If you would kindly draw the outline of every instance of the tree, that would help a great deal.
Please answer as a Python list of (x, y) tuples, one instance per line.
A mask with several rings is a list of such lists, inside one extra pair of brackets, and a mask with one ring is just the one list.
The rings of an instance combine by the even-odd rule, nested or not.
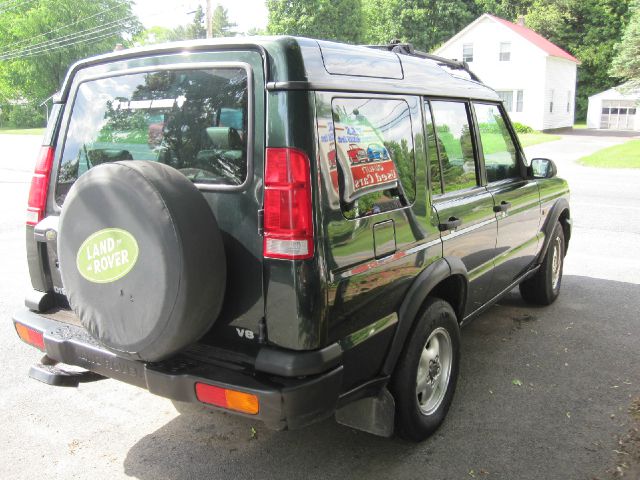
[(629, 19), (628, 11), (631, 0), (535, 0), (528, 12), (526, 18), (527, 26), (575, 56), (582, 62), (578, 70), (578, 82), (576, 106), (576, 118), (583, 119), (586, 115), (588, 97), (611, 86), (612, 81), (609, 72), (611, 57)]
[(497, 16), (514, 22), (520, 16), (525, 16), (535, 0), (474, 0), (479, 10), (479, 13), (490, 13)]
[(206, 29), (205, 22), (206, 20), (204, 11), (201, 5), (198, 6), (194, 14), (194, 18), (191, 24), (186, 27), (185, 39), (193, 39), (206, 38)]
[(233, 30), (237, 25), (229, 21), (228, 16), (227, 10), (220, 5), (217, 5), (214, 10), (212, 14), (212, 37), (226, 37), (233, 36), (236, 34)]
[(363, 35), (364, 16), (362, 11), (361, 0), (267, 0), (268, 16), (268, 24), (267, 29), (270, 34), (283, 35), (295, 35), (354, 43), (361, 42)]
[(417, 50), (429, 51), (436, 47), (473, 21), (478, 14), (478, 8), (472, 0), (362, 0), (366, 29), (365, 39), (367, 43), (385, 44), (394, 39), (412, 43)]
[(0, 103), (20, 98), (33, 102), (40, 102), (58, 90), (70, 65), (79, 59), (113, 50), (117, 43), (127, 44), (128, 36), (138, 32), (140, 28), (139, 21), (132, 13), (130, 0), (94, 0), (90, 2), (79, 2), (75, 0), (35, 0), (28, 2), (19, 2), (11, 9), (7, 8), (0, 16), (0, 97)]
[(249, 36), (262, 36), (267, 35), (267, 31), (266, 28), (254, 27), (252, 27), (245, 33)]
[(154, 26), (144, 30), (135, 37), (133, 43), (136, 45), (148, 45), (169, 42), (202, 38), (206, 38), (205, 15), (201, 5), (194, 11), (194, 18), (192, 22), (186, 25), (181, 25), (173, 29), (159, 26)]
[(133, 42), (136, 46), (140, 45), (141, 46), (176, 41), (182, 39), (179, 33), (175, 29), (159, 26), (154, 26), (144, 30), (134, 37)]
[(616, 46), (616, 53), (609, 70), (610, 75), (627, 81), (628, 88), (640, 88), (640, 0), (635, 0), (630, 8), (631, 14), (630, 20), (625, 30), (621, 41)]

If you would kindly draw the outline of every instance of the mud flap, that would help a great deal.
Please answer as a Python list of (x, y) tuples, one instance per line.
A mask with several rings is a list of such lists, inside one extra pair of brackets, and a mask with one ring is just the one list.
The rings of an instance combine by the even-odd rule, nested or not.
[(336, 411), (335, 416), (336, 421), (341, 424), (349, 427), (383, 437), (391, 437), (394, 432), (395, 408), (395, 401), (389, 390), (384, 387), (376, 397), (367, 397), (348, 404), (342, 407)]

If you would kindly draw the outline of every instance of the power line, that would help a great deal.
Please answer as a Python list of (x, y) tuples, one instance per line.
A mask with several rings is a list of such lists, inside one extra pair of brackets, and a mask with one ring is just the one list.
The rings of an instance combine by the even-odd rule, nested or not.
[(9, 60), (30, 55), (47, 49), (51, 47), (59, 46), (78, 39), (85, 38), (92, 35), (100, 33), (106, 30), (114, 30), (114, 33), (119, 33), (122, 29), (122, 21), (128, 19), (126, 18), (111, 22), (110, 22), (102, 26), (90, 29), (74, 34), (69, 35), (31, 47), (9, 53), (4, 55), (0, 55), (0, 60)]
[[(6, 51), (11, 47), (33, 40), (40, 37), (45, 36), (63, 29), (70, 27), (79, 23), (86, 20), (90, 19), (108, 12), (116, 8), (127, 5), (126, 1), (122, 1), (122, 3), (119, 3), (109, 8), (99, 12), (83, 18), (77, 20), (73, 22), (56, 28), (48, 32), (42, 33), (30, 38), (22, 39), (24, 40), (17, 41), (5, 46), (5, 51), (0, 54), (0, 55), (4, 55), (10, 52)], [(35, 45), (27, 45), (27, 47)]]
[[(98, 40), (118, 33), (117, 29), (102, 35), (88, 39), (81, 38), (114, 28), (106, 26), (137, 18), (133, 15), (100, 26), (60, 37), (36, 45), (30, 46), (0, 55), (0, 60), (12, 60), (19, 57), (26, 58), (40, 55), (63, 48), (85, 42), (88, 44), (93, 43)], [(176, 8), (174, 6), (166, 9), (158, 11), (148, 16), (149, 17), (155, 16)], [(184, 8), (184, 2), (181, 6)]]
[(116, 27), (120, 29), (121, 25), (126, 22), (136, 18), (134, 15), (115, 20), (99, 26), (77, 32), (52, 39), (32, 46), (28, 46), (23, 48), (14, 50), (0, 55), (0, 60), (8, 60), (29, 54), (42, 49), (79, 38), (103, 31), (108, 28), (112, 28)]
[(88, 39), (82, 39), (77, 41), (62, 45), (57, 46), (41, 52), (37, 52), (30, 54), (24, 56), (23, 58), (27, 58), (29, 57), (41, 55), (47, 53), (60, 49), (68, 47), (75, 45), (79, 43), (91, 44), (103, 39), (104, 38), (112, 36), (118, 33), (114, 31)]

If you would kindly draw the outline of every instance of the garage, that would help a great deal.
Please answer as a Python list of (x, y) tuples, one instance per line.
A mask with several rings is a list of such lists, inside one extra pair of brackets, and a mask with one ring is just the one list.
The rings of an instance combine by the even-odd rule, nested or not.
[(592, 96), (589, 99), (587, 118), (587, 127), (596, 129), (615, 130), (640, 131), (640, 90), (630, 90), (621, 86), (613, 88)]

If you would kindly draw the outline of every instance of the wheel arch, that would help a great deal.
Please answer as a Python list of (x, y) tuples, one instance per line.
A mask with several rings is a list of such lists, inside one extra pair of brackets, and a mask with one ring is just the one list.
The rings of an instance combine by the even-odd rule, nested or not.
[(568, 249), (569, 241), (571, 237), (572, 223), (570, 215), (570, 207), (567, 198), (559, 198), (550, 209), (541, 230), (545, 233), (544, 242), (535, 264), (540, 264), (545, 256), (550, 244), (552, 234), (555, 227), (556, 223), (560, 223), (563, 229), (563, 233), (565, 238), (565, 256)]
[(450, 303), (453, 308), (459, 323), (462, 321), (467, 297), (468, 275), (463, 263), (457, 258), (443, 257), (434, 262), (419, 274), (412, 283), (403, 300), (398, 311), (398, 323), (396, 331), (383, 366), (382, 373), (386, 375), (391, 375), (394, 369), (411, 331), (428, 298), (433, 297), (438, 297)]

